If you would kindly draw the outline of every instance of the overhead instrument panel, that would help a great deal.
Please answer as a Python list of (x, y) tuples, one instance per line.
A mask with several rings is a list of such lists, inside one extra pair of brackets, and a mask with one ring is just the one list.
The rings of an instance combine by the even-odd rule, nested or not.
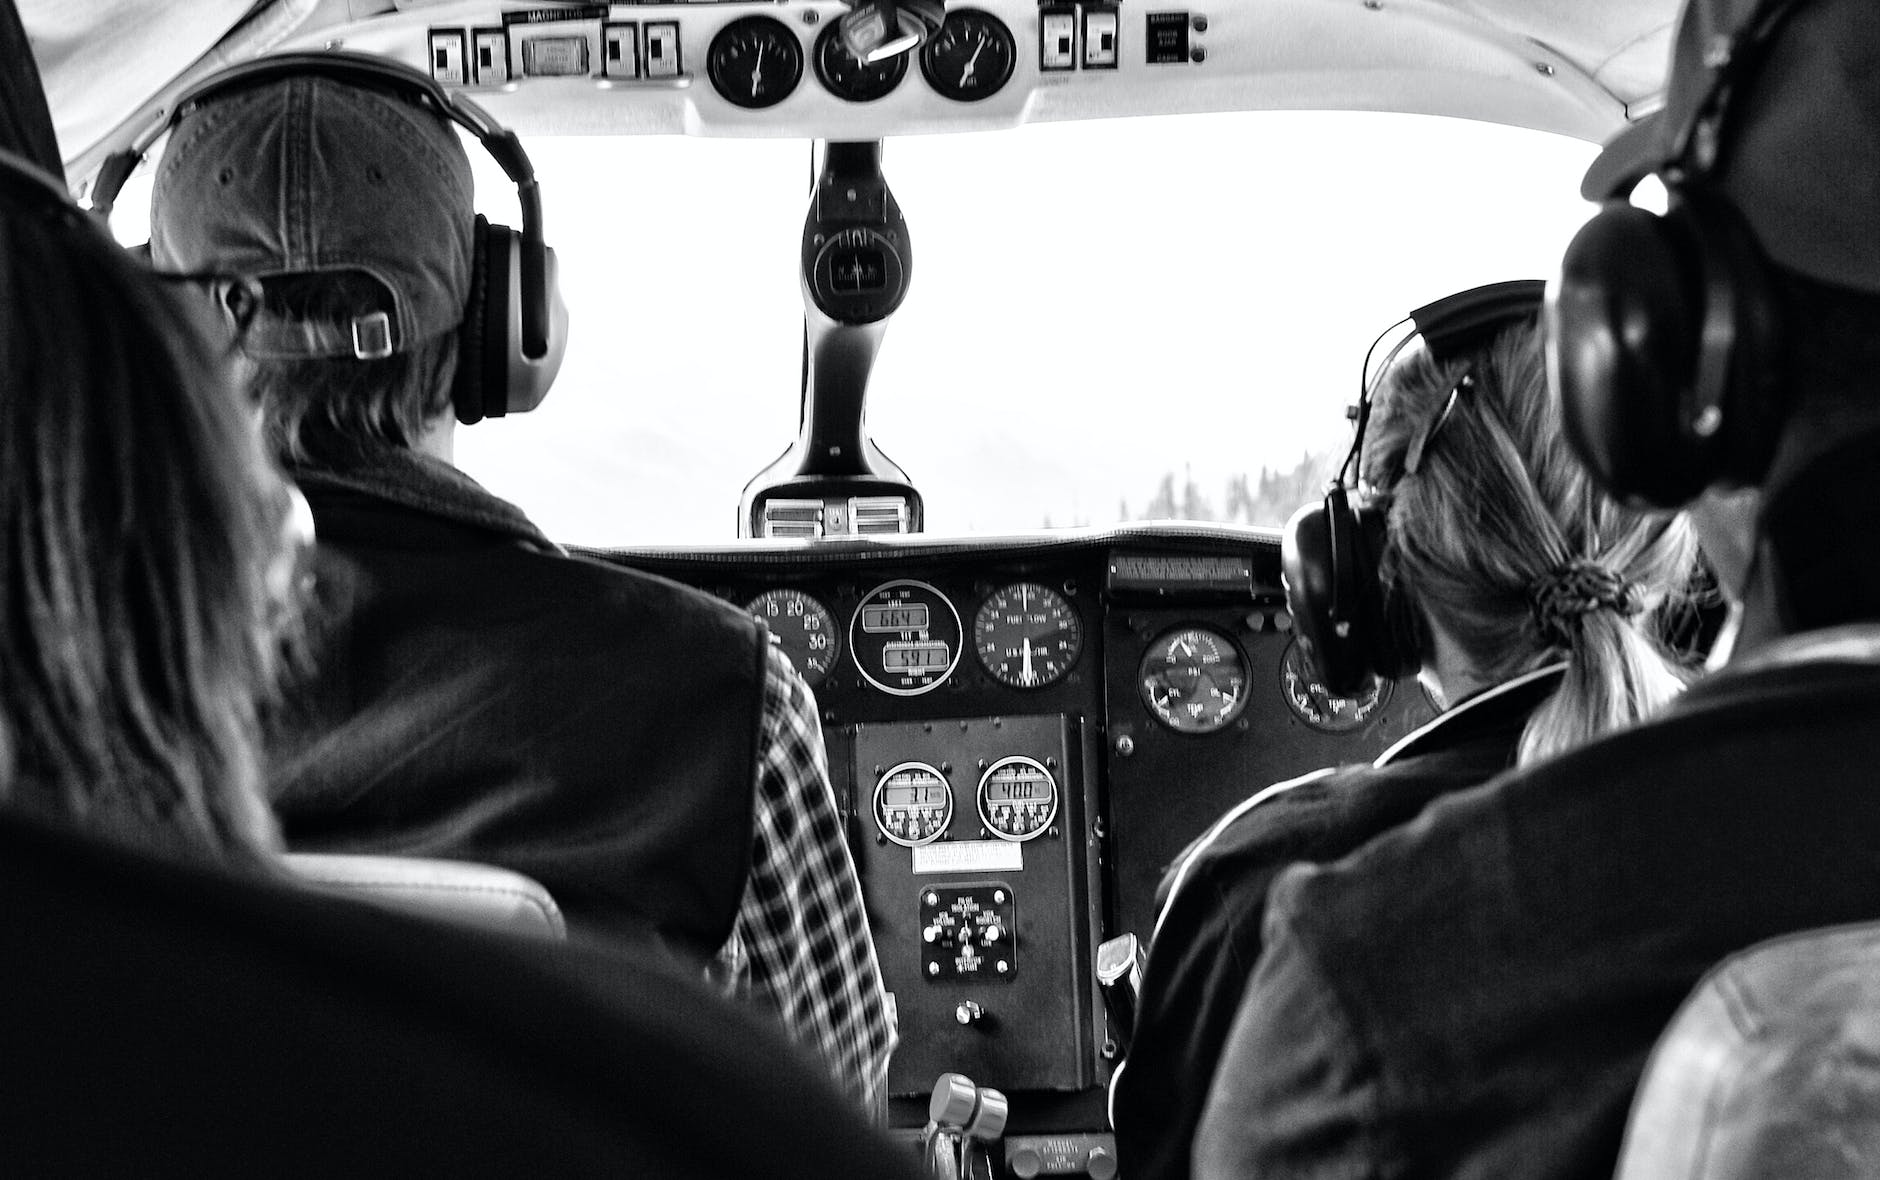
[(776, 589), (765, 592), (745, 605), (745, 611), (765, 624), (773, 641), (782, 649), (811, 688), (820, 687), (837, 659), (840, 649), (839, 633), (833, 614), (812, 596), (794, 589)]
[(1139, 665), (1138, 679), (1142, 700), (1156, 720), (1174, 732), (1199, 735), (1218, 731), (1237, 719), (1247, 703), (1247, 664), (1234, 640), (1210, 627), (1188, 626), (1170, 630), (1151, 642)]
[(748, 16), (730, 22), (713, 37), (707, 53), (707, 73), (714, 88), (727, 102), (749, 109), (767, 108), (785, 100), (795, 89), (802, 75), (803, 49), (794, 32), (782, 22), (767, 16)]
[(977, 102), (995, 95), (1011, 78), (1017, 52), (1012, 32), (999, 18), (982, 9), (964, 8), (949, 11), (941, 28), (920, 50), (921, 72), (930, 86), (942, 96), (960, 102)]
[(905, 579), (884, 583), (867, 594), (851, 619), (849, 641), (852, 657), (863, 678), (880, 691), (899, 696), (916, 696), (933, 690), (946, 681), (956, 667), (962, 647), (962, 626), (957, 610), (946, 596), (928, 583)]
[(974, 647), (981, 664), (995, 680), (1012, 687), (1027, 689), (1045, 687), (1064, 678), (1081, 653), (1083, 628), (1075, 608), (1058, 592), (1035, 581), (1006, 585), (989, 595), (974, 616)]
[(1309, 727), (1325, 733), (1343, 733), (1360, 729), (1389, 703), (1395, 683), (1369, 674), (1358, 692), (1349, 696), (1334, 696), (1320, 682), (1299, 640), (1295, 638), (1286, 649), (1281, 662), (1281, 687), (1283, 696), (1292, 713)]
[(856, 103), (872, 102), (886, 96), (898, 86), (907, 72), (910, 53), (898, 53), (873, 63), (862, 62), (847, 48), (841, 35), (839, 23), (833, 21), (827, 24), (815, 43), (814, 62), (817, 77), (829, 92), (846, 101)]

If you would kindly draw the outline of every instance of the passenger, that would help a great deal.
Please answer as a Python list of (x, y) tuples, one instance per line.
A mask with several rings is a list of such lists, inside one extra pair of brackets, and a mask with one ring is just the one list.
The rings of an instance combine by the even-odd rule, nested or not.
[(538, 878), (558, 899), (576, 933), (652, 942), (715, 970), (723, 985), (769, 1009), (867, 1107), (881, 1111), (893, 1030), (809, 690), (751, 618), (676, 584), (564, 553), (521, 512), (452, 467), (453, 375), (486, 359), (471, 302), (479, 236), (468, 158), (430, 79), (372, 59), (323, 53), (219, 88), (182, 110), (154, 182), (151, 257), (163, 270), (251, 275), (265, 292), (243, 365), (273, 443), (310, 500), (320, 541), (318, 617), (308, 622), (317, 674), (294, 691), (272, 744), (271, 793), (290, 845), (301, 850), (438, 855), (495, 863)]
[(1880, 917), (1880, 546), (1880, 121), (1880, 24), (1869, 0), (1747, 4), (1694, 0), (1681, 17), (1663, 115), (1608, 147), (1586, 179), (1587, 196), (1622, 200), (1645, 173), (1658, 172), (1671, 195), (1664, 218), (1615, 204), (1589, 223), (1569, 249), (1550, 302), (1550, 350), (1577, 450), (1619, 493), (1670, 503), (1696, 496), (1692, 517), (1736, 614), (1720, 646), (1728, 662), (1652, 722), (1434, 804), (1418, 819), (1332, 866), (1290, 869), (1273, 883), (1262, 955), (1219, 1068), (1196, 1146), (1199, 1176), (1611, 1176), (1633, 1092), (1653, 1042), (1704, 970), (1727, 955), (1784, 932)]
[[(1167, 881), (1145, 973), (1136, 1034), (1112, 1093), (1120, 1166), (1130, 1177), (1186, 1178), (1209, 1080), (1261, 947), (1268, 885), (1290, 862), (1331, 862), (1413, 816), (1441, 794), (1478, 786), (1512, 766), (1529, 764), (1648, 715), (1682, 689), (1681, 673), (1654, 638), (1655, 609), (1690, 580), (1696, 545), (1683, 518), (1627, 510), (1598, 491), (1559, 442), (1560, 404), (1544, 378), (1538, 321), (1541, 283), (1504, 283), (1461, 293), (1412, 314), (1417, 334), (1400, 343), (1369, 388), (1353, 450), (1367, 509), (1385, 520), (1376, 594), (1416, 612), (1399, 634), (1363, 640), (1411, 654), (1431, 695), (1447, 710), (1369, 765), (1324, 770), (1256, 793), (1221, 819), (1178, 860)], [(1308, 636), (1318, 580), (1298, 566), (1330, 507), (1303, 512), (1286, 536), (1289, 598)], [(1407, 669), (1371, 656), (1386, 674)]]
[(280, 844), (261, 784), (257, 708), (273, 688), (279, 598), (270, 574), (289, 561), (282, 518), (290, 497), (228, 383), (225, 364), (198, 333), (204, 325), (70, 202), (58, 181), (0, 151), (0, 542), (0, 805), (164, 855), (264, 869)]

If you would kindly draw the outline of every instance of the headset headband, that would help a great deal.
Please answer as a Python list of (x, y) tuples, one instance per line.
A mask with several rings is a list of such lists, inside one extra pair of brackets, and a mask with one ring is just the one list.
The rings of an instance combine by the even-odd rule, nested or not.
[(481, 106), (419, 71), (387, 59), (352, 52), (330, 51), (285, 53), (258, 58), (229, 67), (193, 86), (178, 98), (168, 118), (104, 161), (92, 185), (90, 202), (93, 213), (107, 221), (124, 183), (151, 148), (204, 102), (229, 92), (286, 77), (317, 75), (356, 86), (392, 91), (410, 98), (442, 120), (457, 125), (473, 135), (516, 186), (521, 216), (521, 309), (523, 354), (537, 359), (547, 352), (550, 320), (550, 299), (539, 187), (531, 163), (517, 136), (497, 123)]
[[(1340, 469), (1339, 482), (1355, 488), (1370, 413), (1377, 390), (1382, 387), (1402, 354), (1417, 341), (1439, 365), (1456, 361), (1484, 345), (1512, 324), (1539, 313), (1545, 290), (1544, 280), (1512, 280), (1475, 287), (1423, 305), (1384, 330), (1368, 349), (1355, 416), (1356, 427), (1350, 451)], [(1472, 375), (1465, 374), (1443, 407), (1412, 444), (1419, 460), (1431, 437), (1448, 416)], [(1407, 323), (1412, 329), (1389, 350), (1373, 378), (1369, 360), (1380, 344)]]

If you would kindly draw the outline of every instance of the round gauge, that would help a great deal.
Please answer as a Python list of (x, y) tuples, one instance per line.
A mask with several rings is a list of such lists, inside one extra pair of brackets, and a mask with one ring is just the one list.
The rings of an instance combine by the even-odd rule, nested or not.
[(774, 589), (764, 593), (746, 605), (745, 610), (765, 624), (774, 643), (781, 647), (812, 689), (820, 686), (835, 661), (839, 651), (839, 635), (833, 615), (817, 600), (798, 590)]
[(792, 29), (772, 17), (750, 16), (731, 21), (712, 38), (707, 55), (707, 73), (715, 89), (726, 100), (743, 108), (758, 109), (773, 106), (791, 95), (800, 79), (803, 65), (803, 49)]
[(841, 37), (839, 22), (827, 25), (815, 44), (814, 63), (817, 76), (827, 90), (843, 100), (856, 103), (872, 102), (887, 95), (897, 87), (905, 75), (910, 54), (898, 53), (874, 63), (864, 63), (848, 50)]
[(996, 838), (1018, 842), (1031, 840), (1047, 830), (1056, 817), (1058, 809), (1058, 784), (1045, 766), (1027, 756), (1008, 756), (992, 764), (981, 777), (977, 794), (979, 815), (987, 830)]
[(965, 8), (949, 11), (940, 30), (920, 50), (921, 71), (931, 87), (944, 97), (963, 102), (981, 101), (998, 92), (1011, 77), (1016, 57), (1015, 41), (1009, 28), (995, 16), (981, 9)]
[(1059, 681), (1076, 661), (1081, 649), (1081, 623), (1075, 610), (1061, 594), (1041, 584), (1025, 582), (1005, 586), (988, 597), (976, 613), (974, 628), (975, 651), (984, 667), (997, 681), (1016, 688), (1040, 688)]
[(953, 803), (951, 788), (942, 774), (932, 766), (921, 762), (906, 762), (894, 766), (881, 777), (874, 791), (873, 810), (879, 831), (890, 841), (908, 847), (927, 844), (939, 838), (951, 822)]
[(1296, 638), (1287, 648), (1281, 661), (1281, 683), (1282, 693), (1291, 711), (1309, 727), (1323, 732), (1342, 733), (1360, 728), (1391, 699), (1393, 683), (1368, 674), (1358, 694), (1344, 697), (1332, 695), (1319, 681), (1304, 648)]
[(1360, 727), (1382, 708), (1391, 702), (1391, 682), (1365, 674), (1365, 686), (1349, 697), (1335, 697), (1321, 685), (1303, 646), (1294, 638), (1280, 660), (1280, 690), (1295, 717), (1323, 733), (1347, 733)]
[(1152, 643), (1140, 663), (1138, 678), (1142, 698), (1156, 719), (1178, 733), (1201, 734), (1215, 732), (1232, 722), (1246, 706), (1247, 663), (1231, 639), (1209, 627), (1185, 627), (1166, 632)]
[(864, 678), (881, 691), (900, 696), (917, 696), (935, 689), (951, 675), (959, 659), (962, 636), (960, 617), (950, 601), (933, 586), (912, 579), (888, 582), (867, 593), (851, 620), (849, 634), (851, 655)]

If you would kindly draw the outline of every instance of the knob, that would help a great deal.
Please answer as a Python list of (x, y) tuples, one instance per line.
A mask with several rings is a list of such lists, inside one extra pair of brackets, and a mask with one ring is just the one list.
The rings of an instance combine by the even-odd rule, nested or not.
[(943, 932), (943, 928), (940, 924), (936, 923), (925, 928), (922, 933), (923, 941), (930, 943), (936, 942), (941, 936)]
[(1009, 1102), (1001, 1091), (987, 1087), (979, 1090), (979, 1105), (966, 1129), (967, 1136), (985, 1142), (995, 1142), (1002, 1136), (1009, 1118)]
[(967, 1000), (961, 1002), (956, 1006), (955, 1017), (957, 1022), (962, 1026), (971, 1027), (981, 1023), (986, 1019), (986, 1014), (981, 1006), (975, 1001)]
[(1012, 1173), (1019, 1180), (1031, 1180), (1041, 1174), (1043, 1169), (1043, 1161), (1037, 1151), (1029, 1147), (1014, 1150), (1009, 1161)]
[(1087, 1157), (1085, 1169), (1091, 1180), (1114, 1180), (1117, 1174), (1117, 1163), (1112, 1153), (1105, 1147), (1099, 1146), (1091, 1149)]
[(971, 1118), (978, 1102), (978, 1088), (970, 1079), (957, 1073), (946, 1073), (937, 1080), (930, 1099), (930, 1119), (940, 1127), (961, 1128)]
[(998, 941), (1002, 938), (1004, 933), (1001, 926), (996, 923), (991, 923), (984, 927), (981, 934), (981, 943), (989, 945)]

